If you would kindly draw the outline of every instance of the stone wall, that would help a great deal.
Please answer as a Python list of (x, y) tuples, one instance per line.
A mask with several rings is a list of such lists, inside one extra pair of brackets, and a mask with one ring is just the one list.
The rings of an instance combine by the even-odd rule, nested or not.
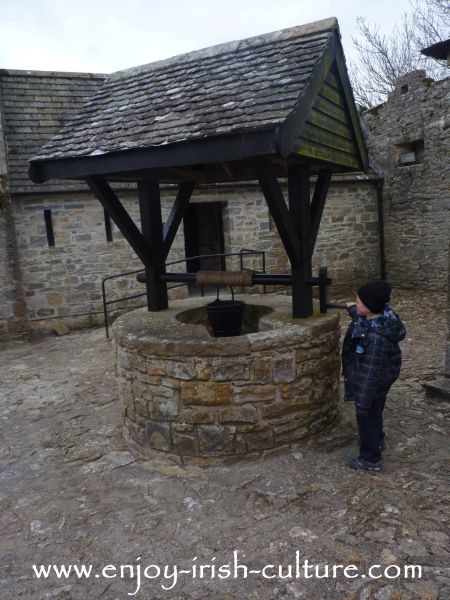
[[(44, 140), (37, 135), (49, 136), (58, 129), (66, 110), (73, 111), (102, 83), (103, 76), (84, 74), (60, 74), (57, 93), (48, 95), (56, 74), (1, 71), (2, 106), (9, 125), (6, 147), (2, 128), (0, 136), (0, 243), (3, 250), (0, 257), (0, 337), (4, 339), (22, 335), (29, 328), (49, 331), (59, 319), (74, 328), (102, 322), (101, 281), (104, 276), (142, 266), (117, 229), (113, 227), (113, 242), (106, 241), (102, 208), (81, 183), (59, 181), (39, 186), (26, 179), (27, 159)], [(413, 72), (401, 79), (386, 103), (366, 113), (364, 118), (371, 133), (368, 143), (371, 155), (380, 165), (384, 174), (384, 233), (387, 276), (395, 286), (443, 290), (447, 287), (448, 267), (449, 196), (448, 169), (449, 124), (448, 81), (432, 82), (421, 72)], [(328, 294), (334, 299), (353, 294), (355, 287), (363, 281), (380, 275), (380, 256), (376, 180), (357, 174), (333, 177), (313, 258), (313, 270), (316, 275), (319, 266), (327, 266), (334, 283)], [(223, 204), (225, 252), (236, 252), (243, 248), (265, 251), (267, 272), (283, 273), (288, 271), (288, 261), (260, 190), (255, 184), (209, 187), (194, 191), (193, 202), (219, 202)], [(107, 283), (110, 298), (144, 291), (132, 277)], [(52, 210), (56, 247), (48, 247), (43, 214), (44, 209)], [(139, 223), (136, 193), (123, 190), (120, 195), (134, 219)], [(169, 261), (184, 258), (184, 243), (182, 229), (176, 237)], [(162, 194), (163, 220), (167, 217), (175, 195), (175, 191), (165, 189)], [(417, 162), (399, 164), (399, 156), (416, 151)], [(245, 265), (260, 270), (261, 258), (248, 258)], [(170, 291), (170, 297), (181, 297), (187, 294), (185, 287)], [(51, 121), (41, 119), (41, 110), (58, 115)], [(289, 293), (289, 289), (268, 288), (270, 292)], [(228, 268), (239, 268), (236, 260), (228, 262)], [(182, 263), (172, 269), (186, 270)]]
[(21, 339), (27, 336), (28, 328), (25, 305), (21, 283), (21, 276), (18, 258), (15, 231), (15, 224), (12, 214), (12, 210), (6, 150), (3, 133), (4, 127), (3, 123), (2, 108), (0, 104), (0, 342), (6, 340)]
[(11, 263), (10, 236), (9, 228), (10, 220), (8, 217), (8, 199), (6, 193), (6, 183), (5, 178), (0, 176), (0, 340), (5, 339), (10, 337), (12, 333), (11, 328), (15, 318), (14, 309), (14, 305), (17, 298), (17, 292), (15, 282), (13, 265)]
[(242, 296), (254, 317), (248, 320), (249, 333), (236, 337), (212, 338), (204, 325), (206, 315), (199, 314), (198, 302), (194, 299), (173, 302), (169, 310), (151, 314), (142, 309), (119, 318), (114, 325), (119, 389), (124, 411), (124, 435), (130, 446), (139, 456), (147, 457), (157, 450), (178, 456), (184, 462), (197, 462), (202, 459), (241, 455), (262, 451), (310, 437), (334, 421), (339, 411), (338, 385), (340, 368), (339, 347), (339, 319), (337, 314), (319, 315), (317, 306), (313, 317), (301, 322), (291, 318), (291, 299), (277, 295), (258, 296)]
[[(104, 213), (100, 203), (88, 193), (81, 192), (72, 194), (25, 195), (16, 197), (14, 204), (17, 240), (29, 321), (32, 328), (44, 332), (52, 329), (57, 321), (62, 321), (70, 327), (81, 327), (103, 323), (101, 291), (101, 280), (108, 275), (142, 268), (142, 264), (117, 228), (112, 222), (112, 241), (106, 240)], [(106, 287), (108, 300), (144, 291), (144, 287), (136, 282), (136, 275), (131, 275), (120, 280), (107, 282)], [(135, 222), (139, 225), (139, 211), (135, 192), (119, 192), (119, 196)], [(55, 239), (55, 247), (48, 246), (44, 216), (44, 209), (50, 209)], [(179, 236), (174, 244), (169, 260), (182, 257)], [(166, 215), (170, 208), (170, 199), (163, 203), (163, 211)], [(146, 299), (130, 301), (131, 306), (142, 305)]]
[[(333, 282), (329, 295), (336, 297), (354, 292), (356, 286), (366, 280), (380, 276), (379, 228), (375, 182), (365, 178), (355, 179), (336, 176), (332, 181), (326, 203), (313, 257), (313, 274), (317, 274), (320, 266), (327, 266)], [(274, 273), (289, 273), (289, 263), (277, 231), (269, 215), (268, 207), (262, 194), (257, 186), (248, 185), (215, 192), (205, 191), (201, 197), (206, 201), (221, 201), (225, 203), (224, 220), (226, 251), (238, 251), (242, 248), (250, 248), (266, 252), (267, 271)], [(252, 261), (247, 259), (246, 264), (257, 269), (261, 268), (261, 260), (257, 257)], [(268, 291), (275, 291), (279, 289), (268, 286)], [(285, 198), (287, 198), (287, 188), (283, 187)]]
[(329, 292), (330, 297), (336, 298), (354, 294), (357, 287), (368, 280), (380, 277), (380, 263), (379, 230), (376, 187), (376, 181), (369, 181), (362, 178), (350, 182), (345, 180), (332, 182), (325, 207), (313, 257), (313, 272), (317, 273), (320, 266), (328, 266), (329, 275), (334, 280)]
[(445, 356), (445, 365), (444, 369), (446, 378), (450, 378), (450, 239), (449, 241), (449, 248), (448, 250), (449, 254), (448, 258), (449, 262), (448, 267), (448, 278), (447, 301), (447, 336)]
[[(43, 331), (50, 331), (58, 320), (62, 320), (70, 327), (81, 327), (101, 323), (103, 319), (101, 300), (101, 281), (104, 276), (128, 270), (140, 269), (142, 265), (117, 228), (113, 225), (113, 242), (106, 241), (103, 210), (99, 202), (86, 192), (65, 194), (17, 195), (14, 200), (14, 216), (24, 295), (31, 328)], [(320, 265), (327, 265), (334, 283), (329, 295), (335, 297), (352, 292), (356, 285), (365, 279), (379, 276), (378, 226), (375, 190), (371, 182), (342, 182), (333, 184), (328, 197), (314, 257), (314, 269), (316, 274)], [(266, 271), (274, 273), (288, 272), (288, 261), (277, 231), (271, 222), (265, 200), (257, 187), (249, 185), (227, 188), (195, 190), (191, 202), (222, 202), (223, 206), (225, 252), (237, 252), (244, 247), (266, 252)], [(107, 283), (108, 299), (144, 291), (144, 286), (137, 284), (134, 276)], [(139, 226), (139, 211), (135, 192), (121, 191), (119, 196), (134, 220)], [(180, 226), (167, 262), (181, 259), (185, 257), (183, 232)], [(51, 209), (55, 241), (55, 247), (48, 246), (44, 217), (44, 209)], [(175, 197), (175, 190), (165, 189), (162, 194), (163, 221), (167, 218)], [(261, 257), (247, 258), (244, 265), (260, 271), (262, 267)], [(184, 287), (172, 291), (169, 297), (184, 297), (187, 293)], [(185, 271), (183, 264), (173, 266), (172, 270)], [(239, 268), (237, 262), (229, 261), (228, 268)], [(146, 299), (136, 299), (131, 305), (143, 304)]]
[[(372, 135), (368, 142), (369, 153), (380, 163), (384, 178), (384, 223), (387, 277), (397, 286), (425, 289), (445, 290), (447, 285), (448, 261), (448, 238), (450, 227), (449, 136), (450, 114), (450, 104), (448, 100), (450, 79), (434, 82), (426, 77), (424, 71), (415, 71), (399, 79), (394, 90), (386, 103), (364, 114), (364, 118)], [(417, 161), (401, 163), (401, 155), (408, 160), (407, 154), (415, 151)]]

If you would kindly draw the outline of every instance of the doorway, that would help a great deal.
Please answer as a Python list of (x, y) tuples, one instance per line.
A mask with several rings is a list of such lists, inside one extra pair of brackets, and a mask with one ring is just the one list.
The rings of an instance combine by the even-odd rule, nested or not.
[[(200, 256), (202, 257), (186, 261), (186, 272), (196, 272), (200, 270), (225, 270), (225, 258), (221, 256), (203, 256), (207, 255), (224, 253), (224, 237), (222, 211), (223, 203), (197, 203), (189, 204), (184, 217), (183, 222), (186, 258)], [(200, 295), (201, 289), (193, 284), (188, 284), (188, 296)], [(204, 286), (204, 294), (211, 294), (216, 293), (216, 286)]]

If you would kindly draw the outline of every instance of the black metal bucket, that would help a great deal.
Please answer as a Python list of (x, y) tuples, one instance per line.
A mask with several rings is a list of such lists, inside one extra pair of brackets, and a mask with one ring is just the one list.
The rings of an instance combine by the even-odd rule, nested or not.
[(217, 290), (217, 299), (213, 302), (206, 305), (207, 314), (213, 333), (214, 337), (228, 337), (241, 335), (245, 306), (245, 302), (234, 299), (234, 293), (231, 285), (232, 300), (220, 300), (219, 295), (220, 285)]

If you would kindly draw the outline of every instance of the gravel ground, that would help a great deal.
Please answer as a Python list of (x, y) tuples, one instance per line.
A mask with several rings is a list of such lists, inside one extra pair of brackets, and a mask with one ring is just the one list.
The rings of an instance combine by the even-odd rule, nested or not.
[[(162, 460), (139, 461), (129, 453), (121, 438), (121, 410), (114, 373), (113, 348), (101, 329), (73, 333), (63, 337), (49, 337), (34, 343), (7, 347), (0, 352), (1, 449), (0, 504), (1, 599), (90, 599), (121, 600), (134, 597), (145, 599), (266, 600), (282, 598), (369, 600), (450, 599), (450, 584), (446, 466), (448, 459), (448, 403), (425, 403), (420, 382), (443, 372), (445, 333), (445, 299), (443, 294), (406, 291), (396, 293), (393, 303), (409, 329), (403, 345), (404, 363), (401, 378), (392, 388), (386, 410), (387, 445), (382, 472), (374, 474), (355, 472), (345, 466), (346, 457), (357, 450), (353, 406), (343, 406), (341, 419), (333, 428), (310, 441), (255, 458), (208, 468), (186, 467)], [(35, 577), (33, 565), (93, 565), (92, 577)], [(421, 578), (403, 577), (405, 565), (421, 565)], [(131, 580), (129, 568), (120, 573), (120, 565), (133, 565), (135, 578)], [(381, 565), (372, 572), (378, 579), (368, 577), (369, 566)], [(271, 577), (282, 564), (282, 577)], [(343, 565), (333, 578), (332, 565)], [(234, 560), (240, 565), (234, 578)]]

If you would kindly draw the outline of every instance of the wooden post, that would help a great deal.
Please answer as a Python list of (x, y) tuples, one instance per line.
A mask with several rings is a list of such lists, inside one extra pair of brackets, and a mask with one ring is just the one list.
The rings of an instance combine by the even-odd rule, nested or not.
[(163, 241), (163, 231), (161, 211), (160, 192), (158, 180), (151, 179), (138, 182), (138, 192), (141, 222), (141, 230), (144, 238), (150, 247), (150, 257), (145, 263), (146, 282), (147, 292), (147, 303), (149, 311), (157, 311), (168, 307), (167, 283), (159, 280), (157, 275), (165, 273), (165, 259)]
[(292, 292), (293, 316), (305, 318), (313, 314), (312, 286), (307, 283), (312, 276), (312, 233), (310, 199), (309, 168), (304, 165), (289, 165), (288, 170), (288, 182), (289, 212), (301, 246), (301, 257), (299, 265), (292, 265)]

